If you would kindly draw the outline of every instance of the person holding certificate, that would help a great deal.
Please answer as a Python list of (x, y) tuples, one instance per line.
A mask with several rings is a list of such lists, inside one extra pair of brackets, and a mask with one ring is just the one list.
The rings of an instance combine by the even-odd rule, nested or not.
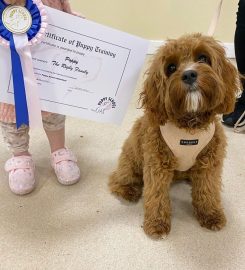
[[(245, 0), (239, 0), (238, 7), (236, 27), (234, 43), (235, 47), (236, 60), (238, 69), (240, 73), (244, 76), (245, 74), (245, 51), (244, 47), (245, 37)], [(222, 120), (223, 124), (230, 127), (234, 127), (236, 132), (243, 132), (245, 129), (245, 80), (243, 77), (242, 80), (242, 85), (243, 91), (241, 95), (237, 100), (236, 102), (234, 111), (229, 114), (225, 115), (223, 115)]]
[[(16, 116), (15, 107), (12, 105), (0, 103), (0, 123), (2, 130), (4, 141), (13, 155), (5, 164), (5, 169), (9, 174), (9, 184), (11, 191), (19, 195), (29, 194), (35, 187), (35, 165), (29, 150), (29, 127), (26, 125), (16, 126)], [(77, 183), (80, 178), (80, 172), (75, 155), (70, 150), (65, 147), (65, 116), (57, 114), (45, 112), (42, 112), (42, 116), (43, 126), (49, 140), (51, 152), (51, 164), (60, 183), (64, 185), (71, 185)], [(43, 4), (63, 11), (68, 13), (72, 13), (70, 5), (68, 0), (42, 0)], [(19, 5), (27, 7), (30, 3), (38, 4), (40, 0), (35, 0), (31, 2), (28, 0), (1, 0), (0, 4), (3, 6), (8, 5)]]

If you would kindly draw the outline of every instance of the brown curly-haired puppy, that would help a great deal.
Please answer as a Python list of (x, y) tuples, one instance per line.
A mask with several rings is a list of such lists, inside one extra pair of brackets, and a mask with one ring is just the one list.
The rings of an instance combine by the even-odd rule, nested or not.
[(192, 185), (192, 197), (195, 215), (202, 226), (212, 230), (219, 230), (225, 225), (226, 220), (221, 203), (221, 178), (223, 162), (225, 154), (226, 140), (222, 127), (216, 117), (219, 114), (233, 112), (236, 91), (238, 87), (238, 74), (236, 68), (226, 59), (224, 49), (211, 37), (204, 36), (200, 34), (190, 34), (175, 40), (170, 40), (162, 47), (158, 51), (148, 72), (141, 97), (144, 114), (135, 124), (130, 135), (124, 144), (117, 169), (110, 177), (109, 186), (113, 193), (129, 201), (137, 202), (143, 193), (145, 214), (144, 221), (144, 230), (149, 236), (160, 237), (169, 233), (171, 225), (171, 210), (169, 194), (170, 185), (174, 180), (183, 179), (189, 179)]

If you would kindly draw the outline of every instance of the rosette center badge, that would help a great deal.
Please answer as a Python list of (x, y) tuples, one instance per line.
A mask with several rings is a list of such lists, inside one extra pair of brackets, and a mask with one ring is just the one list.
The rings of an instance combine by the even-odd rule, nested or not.
[(21, 34), (25, 33), (31, 28), (32, 24), (32, 17), (29, 11), (25, 7), (19, 6), (7, 6), (3, 12), (2, 17), (2, 21), (5, 27), (11, 32), (15, 34)]

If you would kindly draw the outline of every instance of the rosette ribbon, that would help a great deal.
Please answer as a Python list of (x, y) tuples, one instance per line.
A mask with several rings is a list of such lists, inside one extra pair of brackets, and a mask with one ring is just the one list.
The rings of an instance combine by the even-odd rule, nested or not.
[[(41, 108), (37, 82), (35, 77), (32, 60), (31, 47), (40, 42), (45, 35), (47, 25), (47, 15), (44, 6), (40, 0), (26, 0), (25, 8), (28, 10), (31, 16), (29, 29), (23, 33), (19, 33), (13, 32), (7, 28), (4, 22), (4, 12), (9, 7), (16, 7), (7, 5), (3, 0), (0, 0), (0, 44), (10, 49), (12, 68), (12, 72), (14, 91), (14, 96), (16, 116), (16, 124), (18, 129), (23, 124), (31, 127), (40, 127), (42, 124)], [(12, 20), (15, 25), (18, 25), (18, 17), (15, 17), (10, 14)]]

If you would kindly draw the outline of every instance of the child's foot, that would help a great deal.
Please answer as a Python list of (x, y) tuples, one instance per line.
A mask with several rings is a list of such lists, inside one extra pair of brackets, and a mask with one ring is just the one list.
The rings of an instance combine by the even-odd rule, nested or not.
[(77, 164), (77, 160), (75, 156), (72, 152), (73, 151), (63, 148), (52, 153), (51, 160), (51, 164), (53, 168), (54, 169), (59, 182), (64, 185), (72, 185), (76, 183), (80, 180), (80, 170)]
[(5, 165), (5, 169), (9, 174), (9, 186), (12, 192), (18, 195), (24, 195), (29, 193), (32, 192), (35, 187), (35, 175), (34, 177), (35, 170), (35, 166), (31, 156), (16, 156), (18, 157), (13, 157), (7, 161)]

